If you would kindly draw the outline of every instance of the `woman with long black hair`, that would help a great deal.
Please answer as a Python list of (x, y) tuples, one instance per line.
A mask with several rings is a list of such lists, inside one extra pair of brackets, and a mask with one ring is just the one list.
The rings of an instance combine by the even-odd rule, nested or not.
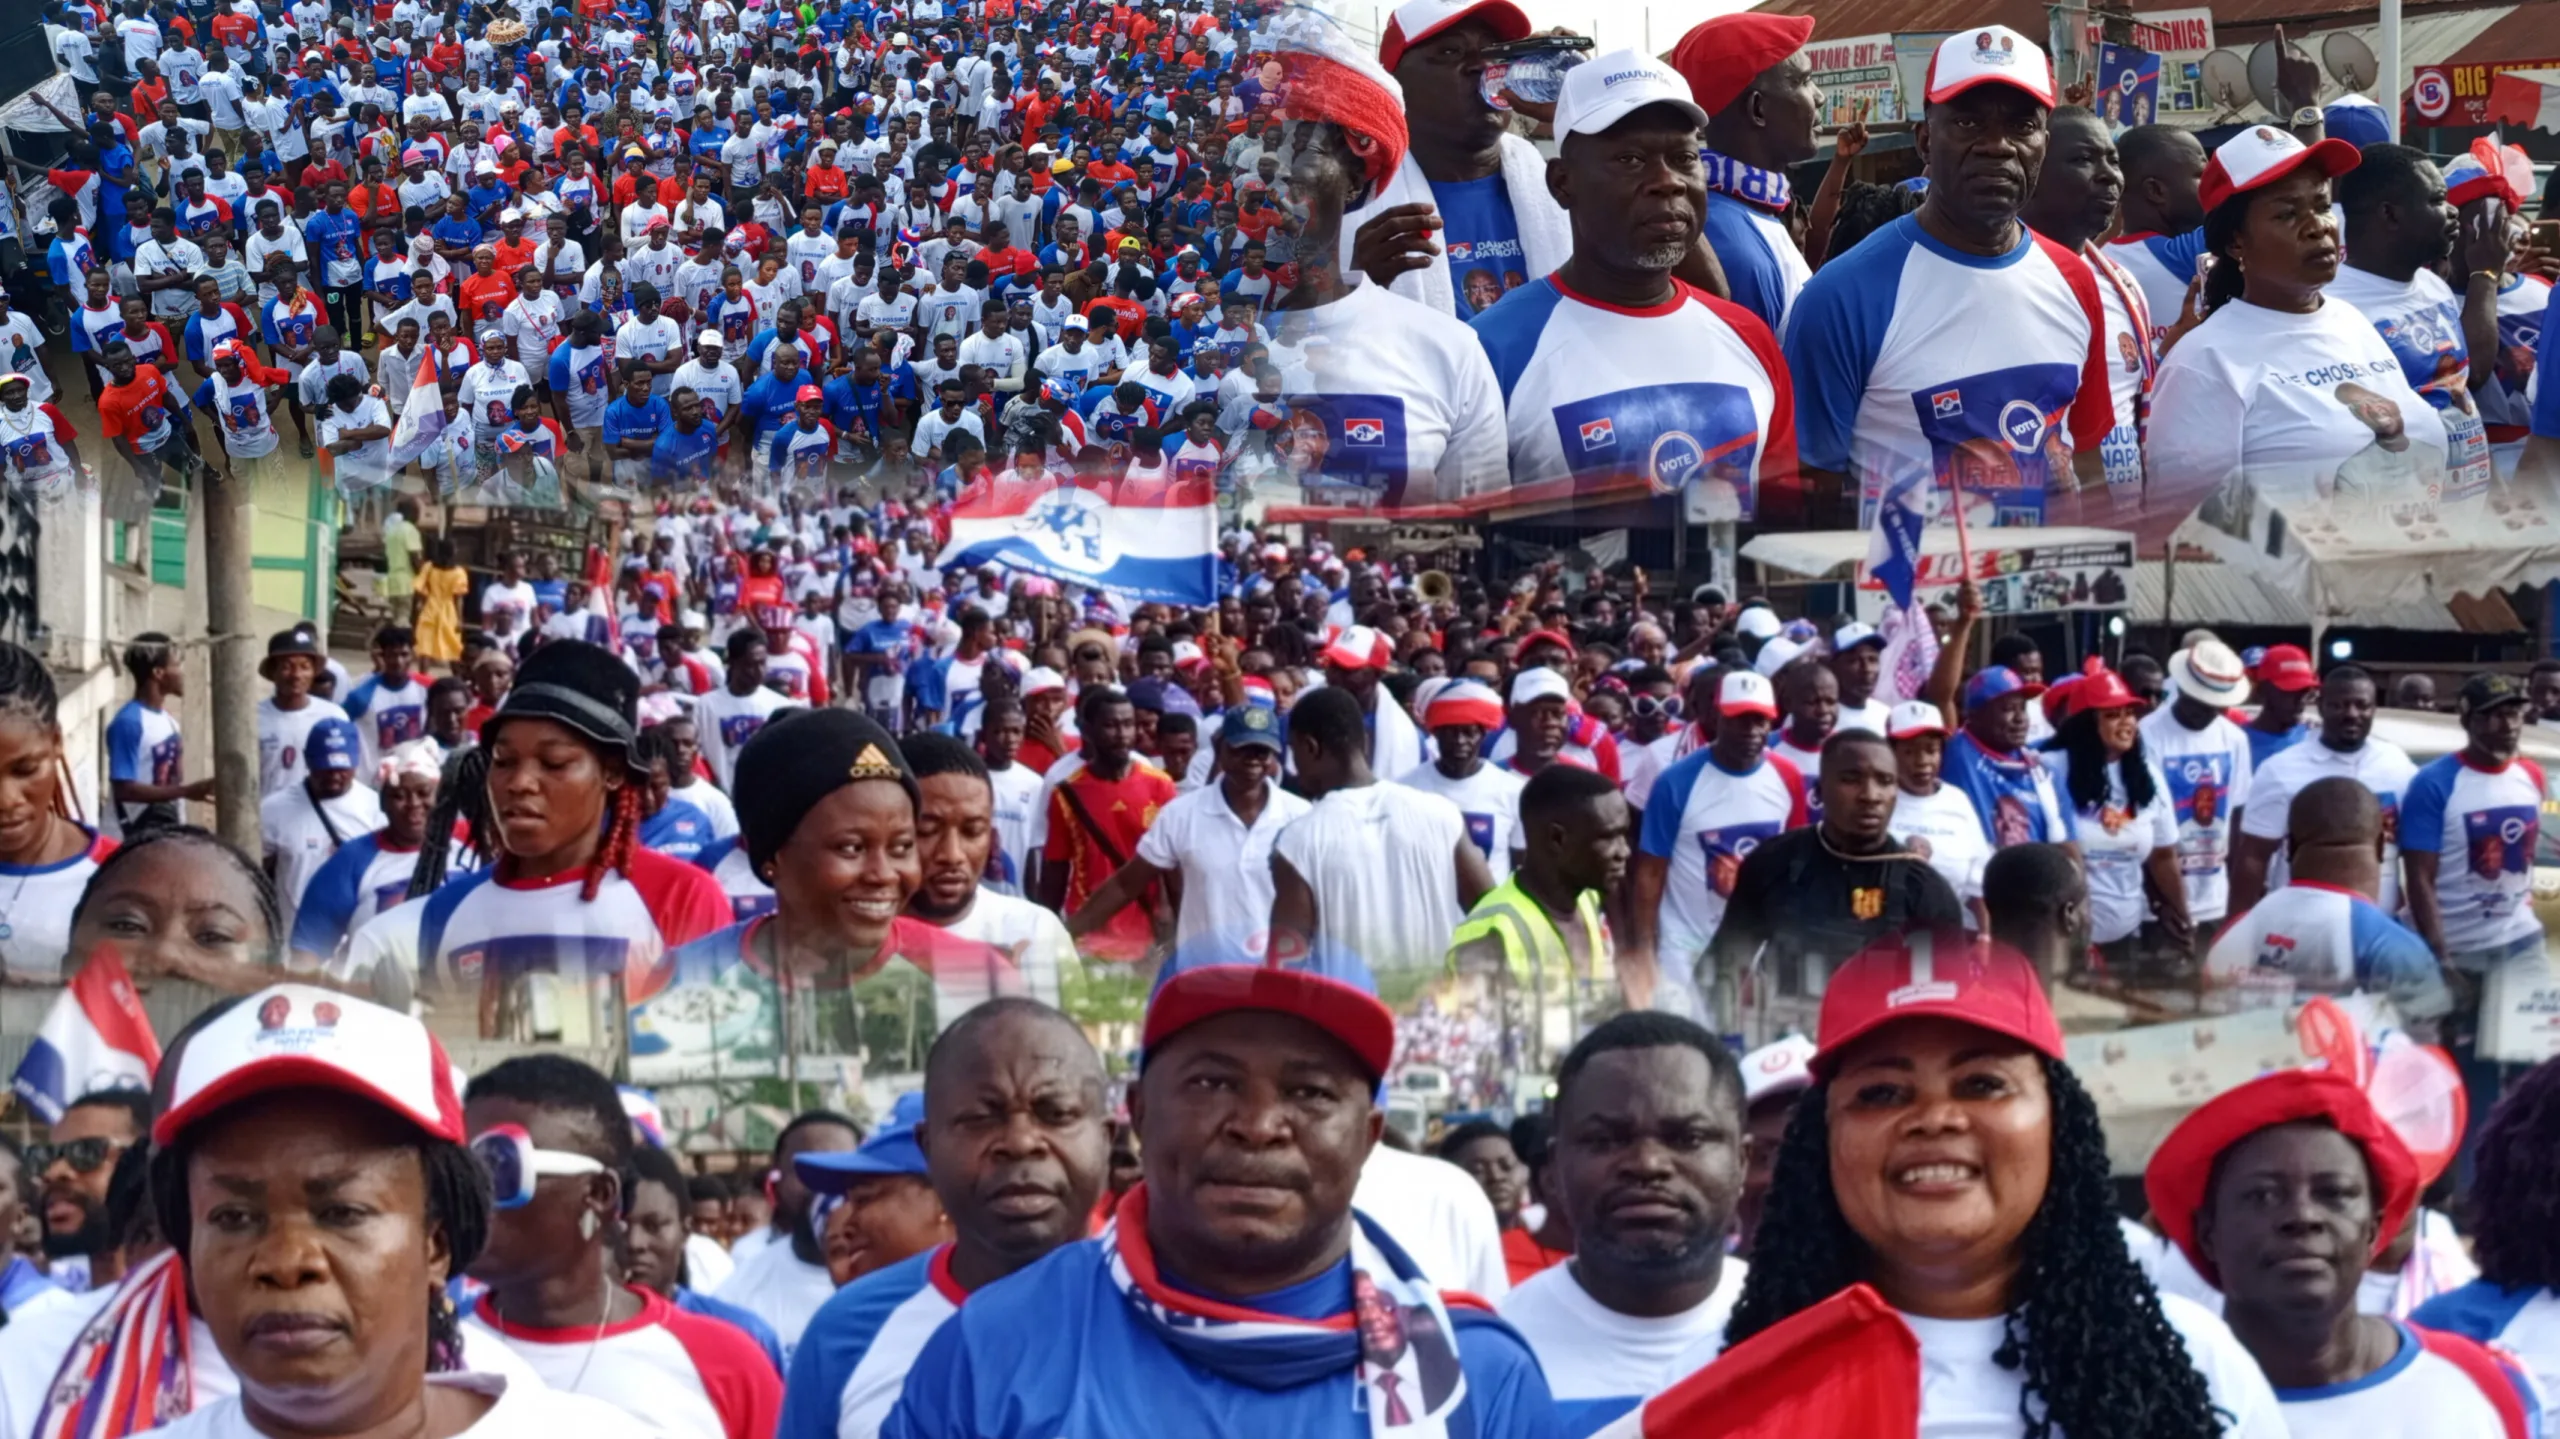
[(2285, 1432), (2273, 1394), (2246, 1350), (2207, 1309), (2154, 1291), (2127, 1253), (2113, 1209), (2106, 1146), (2095, 1104), (2063, 1059), (2062, 1036), (2031, 963), (2011, 950), (1980, 951), (1962, 936), (1916, 935), (1871, 946), (1833, 973), (1824, 997), (1813, 1076), (1784, 1137), (1743, 1291), (1723, 1337), (1673, 1366), (1682, 1379), (1640, 1411), (1650, 1432), (1717, 1379), (1714, 1367), (1688, 1378), (1718, 1348), (1737, 1366), (1761, 1362), (1795, 1330), (1754, 1349), (1750, 1340), (1861, 1285), (1917, 1344), (1903, 1362), (1848, 1348), (1804, 1358), (1834, 1365), (1891, 1365), (1918, 1389), (1916, 1428), (1839, 1430), (1886, 1439), (1985, 1439), (2281, 1439)]
[[(635, 754), (639, 677), (610, 652), (580, 640), (546, 643), (527, 658), (500, 706), (482, 725), (481, 743), (456, 759), (446, 781), (449, 798), (432, 811), (411, 893), (425, 902), (396, 907), (364, 927), (351, 951), (351, 967), (369, 954), (414, 954), (420, 983), (477, 992), (485, 1033), (502, 1031), (508, 983), (531, 973), (551, 973), (596, 983), (620, 976), (626, 1001), (643, 1000), (663, 984), (666, 959), (675, 949), (728, 923), (729, 906), (709, 874), (639, 846), (644, 777)], [(494, 840), (491, 866), (447, 883), (442, 870), (458, 823), (467, 820), (472, 836)], [(376, 928), (413, 926), (368, 943)], [(388, 939), (414, 931), (414, 949)]]
[(2055, 735), (2043, 744), (2041, 757), (2063, 798), (2081, 854), (2090, 896), (2093, 940), (2112, 966), (2130, 962), (2136, 936), (2149, 910), (2145, 897), (2146, 877), (2158, 904), (2163, 928), (2182, 942), (2190, 927), (2177, 855), (2178, 823), (2166, 778), (2145, 750), (2139, 725), (2145, 707), (2122, 678), (2092, 661), (2090, 669), (2061, 683), (2045, 699), (2062, 717)]

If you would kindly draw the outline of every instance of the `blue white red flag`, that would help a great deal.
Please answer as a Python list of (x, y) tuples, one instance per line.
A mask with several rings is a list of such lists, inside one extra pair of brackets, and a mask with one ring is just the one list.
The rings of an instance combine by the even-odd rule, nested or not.
[(393, 426), (391, 458), (393, 466), (406, 465), (427, 451), (446, 427), (436, 347), (426, 346), (410, 389)]
[(935, 563), (942, 568), (1000, 564), (1012, 570), (1101, 588), (1138, 601), (1206, 607), (1217, 603), (1215, 490), (1207, 480), (1147, 478), (1090, 488), (1053, 476), (1025, 482), (1009, 472), (974, 481), (961, 495), (950, 516), (950, 541)]
[(162, 1051), (121, 959), (111, 950), (101, 950), (92, 956), (54, 1003), (13, 1077), (13, 1090), (48, 1124), (59, 1121), (73, 1100), (94, 1091), (119, 1088), (148, 1089)]
[(1869, 575), (1884, 586), (1897, 609), (1908, 610), (1912, 604), (1921, 563), (1921, 548), (1934, 495), (1934, 477), (1924, 469), (1897, 477), (1881, 498), (1871, 533), (1867, 567)]

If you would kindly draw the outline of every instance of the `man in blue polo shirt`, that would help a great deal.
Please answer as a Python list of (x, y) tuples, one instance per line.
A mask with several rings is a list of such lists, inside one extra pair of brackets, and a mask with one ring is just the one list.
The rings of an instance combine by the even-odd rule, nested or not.
[[(921, 1348), (970, 1294), (1082, 1238), (1106, 1176), (1110, 1149), (1104, 1069), (1090, 1042), (1063, 1014), (1034, 1000), (1011, 996), (986, 1002), (964, 1014), (937, 1039), (927, 1058), (921, 1119), (907, 1141), (953, 1227), (953, 1241), (847, 1283), (813, 1316), (794, 1354), (777, 1439), (868, 1439), (879, 1432)], [(878, 1157), (855, 1153), (805, 1156), (803, 1164), (877, 1165)]]
[(1394, 1050), (1394, 1018), (1358, 974), (1338, 978), (1303, 969), (1210, 963), (1183, 968), (1178, 959), (1156, 986), (1142, 1031), (1143, 1064), (1128, 1101), (1141, 1141), (1145, 1181), (1123, 1199), (1114, 1228), (978, 1294), (927, 1341), (882, 1432), (891, 1439), (1098, 1439), (1134, 1434), (1292, 1435), (1294, 1439), (1363, 1439), (1375, 1430), (1468, 1433), (1488, 1439), (1552, 1435), (1557, 1419), (1547, 1385), (1524, 1341), (1493, 1316), (1443, 1295), (1383, 1229), (1351, 1206), (1355, 1183), (1384, 1122), (1372, 1098)]

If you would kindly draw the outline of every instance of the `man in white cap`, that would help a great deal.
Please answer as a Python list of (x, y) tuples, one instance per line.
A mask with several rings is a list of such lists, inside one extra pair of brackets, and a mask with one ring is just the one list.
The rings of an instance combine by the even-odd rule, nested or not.
[(1392, 641), (1375, 629), (1356, 625), (1344, 630), (1320, 655), (1328, 686), (1343, 689), (1357, 700), (1368, 717), (1370, 737), (1369, 762), (1379, 774), (1402, 774), (1428, 758), (1427, 747), (1409, 715), (1383, 691), (1380, 681), (1394, 654)]
[(1798, 1096), (1811, 1087), (1810, 1063), (1816, 1045), (1802, 1035), (1787, 1035), (1747, 1054), (1740, 1061), (1745, 1106), (1744, 1130), (1748, 1143), (1742, 1192), (1735, 1210), (1739, 1252), (1750, 1253), (1777, 1160)]
[[(1502, 398), (1483, 347), (1455, 318), (1363, 281), (1358, 271), (1306, 268), (1271, 323), (1275, 338), (1305, 353), (1310, 392), (1295, 396), (1287, 426), (1291, 470), (1311, 501), (1390, 509), (1475, 497), (1507, 490), (1509, 477)], [(1350, 230), (1342, 217), (1396, 175), (1407, 144), (1397, 83), (1360, 52), (1339, 25), (1302, 6), (1273, 28), (1288, 80), (1287, 118), (1303, 122), (1292, 204), (1304, 208), (1296, 243), (1301, 253), (1326, 253)]]
[(2177, 853), (2199, 957), (2210, 944), (2213, 927), (2228, 914), (2230, 857), (2237, 811), (2247, 800), (2253, 776), (2252, 751), (2246, 733), (2225, 712), (2247, 701), (2252, 687), (2243, 660), (2226, 645), (2208, 638), (2173, 654), (2167, 667), (2175, 698), (2141, 719), (2140, 731), (2145, 751), (2167, 780), (2178, 823)]
[(1421, 705), (1423, 726), (1432, 739), (1436, 754), (1431, 762), (1415, 766), (1396, 777), (1399, 784), (1448, 799), (1457, 806), (1466, 823), (1468, 836), (1485, 858), (1491, 877), (1498, 884), (1510, 879), (1515, 852), (1523, 846), (1518, 800), (1526, 779), (1507, 768), (1487, 762), (1482, 752), (1487, 735), (1504, 725), (1505, 710), (1493, 691), (1478, 681), (1425, 681), (1439, 686)]
[(1927, 71), (1926, 113), (1915, 134), (1931, 183), (1921, 206), (1814, 274), (1791, 312), (1785, 352), (1797, 392), (1797, 441), (1816, 515), (1842, 513), (1829, 502), (1878, 498), (1893, 486), (1934, 474), (1940, 486), (1970, 490), (1966, 502), (1987, 519), (2035, 524), (2049, 487), (2070, 488), (2074, 450), (2096, 450), (2114, 426), (2103, 313), (2095, 279), (2079, 256), (2029, 230), (2018, 217), (2042, 167), (2054, 94), (2050, 67), (2040, 46), (2002, 25), (1963, 29), (1940, 44)]
[(1692, 1011), (1698, 1007), (1694, 968), (1721, 922), (1742, 861), (1764, 841), (1808, 822), (1804, 781), (1791, 765), (1764, 752), (1779, 711), (1769, 680), (1752, 672), (1728, 671), (1716, 685), (1712, 742), (1663, 770), (1647, 799), (1633, 867), (1632, 941), (1620, 964), (1630, 1005)]
[(1567, 72), (1555, 118), (1560, 148), (1549, 181), (1571, 220), (1573, 250), (1561, 266), (1473, 322), (1505, 397), (1512, 483), (1571, 482), (1578, 489), (1631, 486), (1637, 493), (1684, 494), (1693, 518), (1751, 518), (1763, 477), (1792, 487), (1796, 470), (1793, 389), (1776, 340), (1759, 316), (1683, 284), (1674, 274), (1697, 245), (1708, 203), (1699, 155), (1706, 120), (1682, 79), (1659, 60), (1630, 50), (1606, 55)]
[(1965, 903), (1968, 927), (1982, 927), (1983, 869), (1993, 854), (1980, 813), (1965, 790), (1941, 781), (1948, 730), (1942, 709), (1924, 699), (1894, 705), (1883, 731), (1895, 750), (1898, 796), (1888, 827), (1892, 837), (1932, 866)]
[(1480, 91), (1485, 46), (1528, 38), (1533, 23), (1512, 0), (1409, 0), (1391, 13), (1379, 41), (1378, 60), (1401, 87), (1411, 148), (1397, 171), (1370, 201), (1345, 219), (1340, 250), (1345, 265), (1439, 312), (1470, 320), (1491, 299), (1548, 274), (1576, 251), (1575, 239), (1547, 183), (1548, 164), (1530, 142), (1509, 132), (1507, 114), (1485, 103)]
[(1854, 620), (1840, 626), (1833, 634), (1827, 663), (1838, 684), (1838, 710), (1836, 729), (1858, 728), (1885, 735), (1893, 706), (1877, 693), (1882, 676), (1881, 665), (1887, 642), (1873, 626)]

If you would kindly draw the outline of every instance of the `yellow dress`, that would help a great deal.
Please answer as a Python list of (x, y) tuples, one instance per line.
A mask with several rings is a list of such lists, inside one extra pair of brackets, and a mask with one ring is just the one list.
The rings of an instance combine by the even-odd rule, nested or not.
[(460, 602), (470, 586), (467, 571), (459, 567), (429, 566), (417, 575), (416, 592), (421, 602), (415, 629), (415, 653), (420, 660), (454, 664), (461, 656)]

